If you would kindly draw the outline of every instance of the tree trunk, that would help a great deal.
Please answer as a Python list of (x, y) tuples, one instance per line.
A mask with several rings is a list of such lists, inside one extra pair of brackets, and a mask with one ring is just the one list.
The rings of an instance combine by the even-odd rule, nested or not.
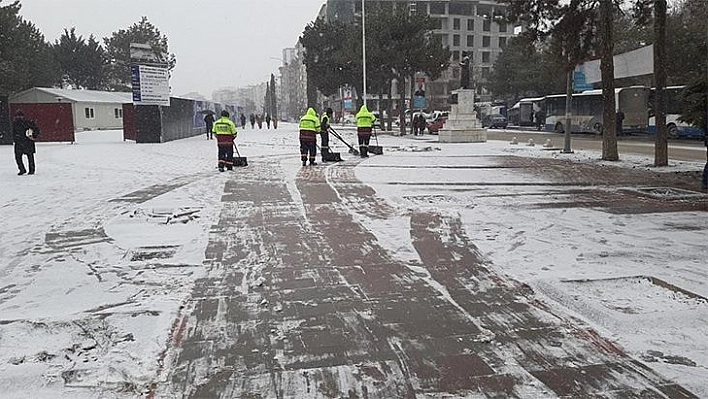
[(405, 135), (406, 131), (405, 120), (405, 81), (402, 77), (398, 77), (397, 86), (399, 97), (399, 122), (400, 136)]
[(306, 87), (307, 108), (317, 109), (317, 90), (315, 86), (312, 82), (311, 75), (309, 68), (306, 73), (307, 78)]
[(387, 115), (387, 123), (386, 130), (388, 131), (392, 131), (392, 112), (393, 108), (392, 99), (392, 82), (388, 80), (388, 88)]
[(410, 134), (413, 134), (414, 132), (413, 113), (414, 115), (413, 102), (413, 97), (415, 89), (415, 73), (412, 73), (410, 77), (410, 96), (409, 100), (411, 113), (411, 117)]
[(600, 4), (600, 18), (602, 41), (601, 74), (602, 80), (603, 108), (603, 135), (602, 160), (615, 161), (619, 160), (617, 144), (616, 117), (617, 119), (614, 83), (614, 65), (613, 58), (614, 54), (613, 33), (613, 0), (602, 0)]
[(571, 114), (572, 116), (572, 105), (573, 83), (573, 70), (572, 68), (567, 72), (566, 91), (565, 114), (564, 139), (564, 148), (562, 152), (568, 154), (573, 152), (571, 148), (571, 143), (572, 121)]
[(667, 141), (668, 135), (666, 123), (666, 35), (667, 0), (655, 0), (654, 5), (654, 65), (655, 87), (655, 102), (654, 106), (656, 131), (655, 152), (655, 157), (654, 166), (668, 166), (668, 145)]

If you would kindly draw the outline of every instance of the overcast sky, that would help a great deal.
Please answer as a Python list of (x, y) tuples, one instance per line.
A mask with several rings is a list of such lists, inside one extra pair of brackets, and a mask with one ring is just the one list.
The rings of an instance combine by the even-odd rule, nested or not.
[(169, 39), (169, 51), (175, 54), (178, 61), (171, 80), (173, 95), (180, 95), (196, 91), (210, 98), (213, 91), (226, 86), (243, 86), (264, 82), (269, 79), (270, 73), (276, 73), (281, 61), (273, 58), (282, 58), (282, 48), (293, 47), (306, 25), (314, 20), (325, 0), (91, 0), (21, 0), (21, 15), (36, 25), (44, 33), (46, 41), (53, 42), (59, 38), (65, 28), (76, 27), (77, 34), (87, 38), (91, 34), (101, 39), (110, 36), (112, 32), (130, 27), (144, 16)]

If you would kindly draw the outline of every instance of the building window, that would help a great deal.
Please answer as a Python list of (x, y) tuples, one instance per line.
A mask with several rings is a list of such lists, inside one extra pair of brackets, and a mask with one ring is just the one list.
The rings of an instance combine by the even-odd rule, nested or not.
[(488, 32), (492, 31), (491, 30), (491, 21), (487, 19), (483, 20), (483, 31)]
[(443, 2), (434, 2), (430, 3), (430, 14), (442, 15), (446, 15), (445, 8), (445, 3)]
[(460, 52), (457, 50), (453, 51), (452, 52), (452, 60), (455, 61), (459, 61), (460, 59)]
[(501, 22), (497, 25), (499, 25), (499, 32), (507, 32), (507, 23), (505, 22)]
[(490, 47), (491, 43), (491, 37), (489, 36), (483, 36), (482, 41), (482, 47)]
[(467, 20), (467, 30), (470, 31), (474, 31), (474, 19), (471, 18)]
[(123, 115), (122, 109), (118, 108), (115, 108), (114, 110), (114, 114), (116, 119), (122, 119)]
[(453, 30), (460, 30), (460, 19), (458, 18), (454, 18), (453, 21)]
[(482, 62), (485, 63), (489, 63), (490, 61), (490, 52), (482, 52)]
[(428, 15), (428, 6), (426, 2), (424, 2), (418, 1), (415, 5), (416, 10), (417, 14), (422, 15)]
[(95, 117), (94, 113), (94, 109), (89, 107), (86, 107), (85, 110), (85, 118), (88, 119), (94, 119)]
[(455, 34), (454, 36), (453, 34), (453, 46), (460, 46), (460, 35)]
[(461, 15), (468, 16), (473, 15), (473, 6), (471, 2), (451, 1), (449, 5), (449, 14), (454, 15)]
[(507, 43), (507, 37), (499, 37), (499, 48), (505, 48)]
[(474, 35), (467, 35), (467, 47), (474, 47)]
[(442, 29), (443, 27), (443, 23), (441, 18), (431, 18), (434, 24), (433, 29)]

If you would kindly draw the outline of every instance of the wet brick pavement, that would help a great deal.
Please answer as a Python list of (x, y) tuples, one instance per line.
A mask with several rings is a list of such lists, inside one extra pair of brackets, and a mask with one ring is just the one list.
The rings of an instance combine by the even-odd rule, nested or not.
[[(460, 219), (424, 209), (410, 212), (410, 237), (422, 263), (403, 263), (377, 243), (375, 236), (356, 220), (358, 216), (384, 220), (402, 213), (376, 196), (374, 190), (356, 179), (354, 161), (336, 165), (301, 168), (294, 181), (288, 181), (284, 171), (288, 164), (252, 164), (246, 173), (234, 173), (223, 194), (224, 207), (218, 224), (212, 227), (206, 262), (208, 276), (198, 281), (181, 317), (175, 322), (161, 382), (153, 391), (153, 397), (224, 398), (407, 398), (420, 397), (523, 398), (695, 398), (689, 391), (662, 378), (584, 323), (537, 300), (530, 287), (506, 277), (481, 258), (474, 244), (467, 239)], [(496, 160), (500, 167), (521, 167), (550, 179), (591, 185), (602, 184), (608, 190), (584, 190), (569, 186), (579, 203), (625, 212), (637, 212), (617, 206), (614, 187), (637, 184), (639, 174), (604, 173), (555, 161), (503, 157)], [(702, 200), (673, 206), (684, 209), (707, 209)], [(654, 179), (649, 172), (641, 177), (650, 185)], [(650, 199), (634, 208), (653, 204)]]

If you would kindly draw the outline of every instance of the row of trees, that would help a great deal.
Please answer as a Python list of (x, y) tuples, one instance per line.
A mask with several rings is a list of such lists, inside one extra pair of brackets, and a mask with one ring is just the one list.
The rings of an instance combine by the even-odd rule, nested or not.
[(92, 35), (87, 38), (76, 34), (75, 28), (65, 29), (61, 37), (53, 43), (47, 42), (40, 30), (36, 26), (19, 15), (21, 7), (19, 0), (6, 5), (0, 0), (0, 77), (0, 91), (9, 94), (36, 86), (49, 87), (55, 86), (99, 90), (129, 91), (131, 87), (129, 43), (142, 43), (149, 44), (157, 54), (166, 54), (168, 69), (172, 70), (176, 64), (176, 57), (168, 51), (168, 39), (145, 17), (128, 28), (113, 32), (110, 37), (103, 38), (102, 43)]
[[(665, 124), (665, 86), (669, 83), (679, 84), (690, 83), (688, 93), (693, 93), (694, 112), (687, 112), (683, 119), (698, 125), (705, 125), (705, 90), (701, 102), (700, 89), (706, 80), (706, 58), (708, 42), (705, 37), (705, 19), (708, 15), (708, 4), (703, 0), (683, 0), (677, 3), (672, 12), (667, 12), (667, 0), (572, 0), (567, 2), (535, 0), (521, 2), (513, 0), (498, 0), (508, 6), (508, 20), (522, 23), (527, 29), (524, 34), (509, 41), (509, 46), (497, 60), (489, 85), (494, 94), (515, 100), (528, 95), (541, 95), (562, 91), (568, 81), (564, 74), (557, 74), (559, 69), (570, 73), (576, 64), (589, 59), (601, 58), (602, 85), (604, 97), (603, 160), (618, 160), (615, 126), (613, 55), (653, 43), (655, 51), (653, 82), (638, 82), (655, 86), (657, 95), (655, 111), (657, 128), (655, 158), (655, 165), (664, 166), (668, 164), (667, 134)], [(689, 58), (696, 62), (673, 62)]]
[[(435, 21), (426, 15), (410, 14), (407, 3), (378, 2), (367, 6), (366, 17), (367, 93), (378, 93), (381, 99), (387, 96), (391, 99), (392, 82), (396, 80), (400, 102), (399, 109), (405, 108), (403, 104), (405, 92), (404, 82), (408, 80), (413, 88), (415, 72), (423, 72), (433, 80), (439, 78), (444, 70), (448, 70), (451, 53), (432, 32), (436, 27)], [(351, 22), (337, 20), (330, 22), (318, 19), (306, 27), (300, 40), (305, 49), (304, 63), (307, 67), (308, 91), (308, 106), (316, 105), (316, 90), (327, 96), (334, 94), (343, 86), (353, 87), (360, 96), (363, 90), (361, 19), (356, 19)], [(405, 129), (404, 116), (401, 112), (401, 129)], [(388, 101), (388, 115), (391, 115), (392, 102)]]
[(271, 74), (270, 81), (266, 83), (266, 91), (264, 99), (264, 107), (263, 105), (264, 112), (274, 118), (278, 117), (277, 97), (275, 77), (274, 74)]

